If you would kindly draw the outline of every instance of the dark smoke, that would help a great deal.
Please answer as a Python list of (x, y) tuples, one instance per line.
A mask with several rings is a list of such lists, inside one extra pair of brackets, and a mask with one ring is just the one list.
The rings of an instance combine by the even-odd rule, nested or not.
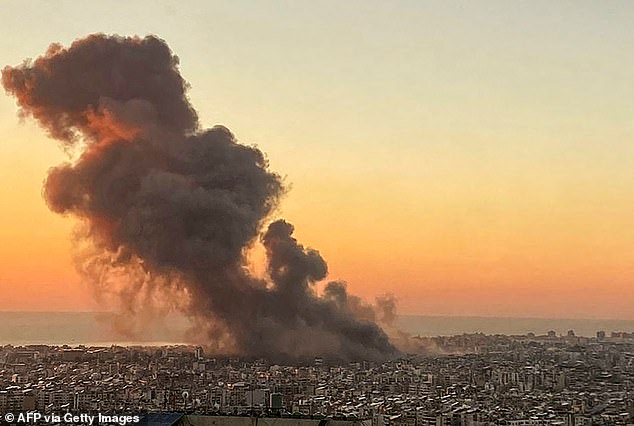
[[(44, 194), (51, 211), (79, 218), (83, 225), (80, 243), (88, 249), (79, 257), (78, 268), (101, 292), (119, 284), (128, 311), (134, 312), (134, 304), (149, 303), (162, 295), (170, 308), (182, 309), (205, 334), (205, 339), (219, 351), (255, 356), (295, 358), (322, 355), (342, 359), (384, 359), (397, 353), (378, 323), (393, 320), (393, 301), (386, 299), (372, 307), (348, 293), (343, 283), (328, 283), (323, 296), (318, 296), (313, 285), (327, 276), (327, 264), (317, 251), (305, 248), (293, 238), (293, 226), (282, 220), (275, 221), (262, 233), (263, 223), (269, 218), (285, 189), (279, 176), (269, 170), (265, 155), (255, 147), (239, 144), (227, 128), (220, 126), (201, 131), (196, 114), (186, 95), (188, 85), (178, 72), (178, 61), (164, 41), (152, 35), (144, 38), (93, 35), (74, 42), (68, 49), (54, 44), (41, 58), (2, 70), (2, 83), (7, 93), (16, 97), (22, 115), (31, 116), (69, 151), (80, 152), (76, 160), (52, 168), (45, 183)], [(269, 279), (254, 278), (245, 268), (245, 252), (259, 237), (267, 252)]]

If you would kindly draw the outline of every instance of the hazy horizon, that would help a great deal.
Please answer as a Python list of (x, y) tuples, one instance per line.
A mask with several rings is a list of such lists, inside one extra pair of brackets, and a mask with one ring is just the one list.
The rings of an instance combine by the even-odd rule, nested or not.
[[(177, 315), (168, 316), (155, 324), (145, 321), (142, 334), (125, 336), (112, 328), (114, 314), (106, 313), (82, 312), (12, 312), (0, 311), (0, 321), (3, 325), (0, 329), (0, 345), (8, 344), (21, 345), (31, 344), (80, 345), (103, 345), (120, 344), (131, 345), (135, 344), (153, 346), (159, 344), (201, 344), (185, 338), (189, 324), (184, 317)], [(634, 321), (620, 320), (549, 319), (531, 318), (455, 317), (413, 315), (404, 315), (397, 318), (396, 325), (402, 330), (413, 335), (428, 337), (477, 333), (515, 335), (525, 335), (531, 332), (537, 335), (545, 335), (551, 329), (564, 336), (569, 330), (574, 330), (577, 336), (594, 337), (597, 331), (616, 332), (634, 332)]]
[[(523, 316), (519, 315), (515, 316), (493, 315), (467, 315), (455, 314), (451, 315), (416, 313), (398, 313), (398, 317), (414, 317), (437, 318), (472, 318), (495, 319), (524, 319), (547, 320), (557, 321), (561, 320), (586, 321), (611, 321), (634, 322), (634, 320), (620, 318), (600, 317), (558, 317), (554, 316), (550, 317), (544, 316)], [(45, 314), (115, 314), (117, 311), (99, 310), (32, 310), (26, 309), (20, 310), (0, 309), (0, 313), (14, 313), (18, 314), (22, 313)], [(176, 312), (169, 314), (180, 315)]]

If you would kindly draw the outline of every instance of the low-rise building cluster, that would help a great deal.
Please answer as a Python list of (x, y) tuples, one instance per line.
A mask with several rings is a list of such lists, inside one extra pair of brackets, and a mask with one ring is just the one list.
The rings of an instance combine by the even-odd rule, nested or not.
[(577, 426), (634, 424), (634, 334), (598, 332), (595, 338), (579, 337), (570, 332), (563, 337), (554, 334), (517, 336), (470, 334), (447, 337), (417, 338), (417, 346), (427, 348), (426, 354), (410, 355), (383, 363), (362, 361), (343, 364), (319, 358), (295, 365), (282, 365), (264, 361), (209, 356), (199, 347), (180, 346), (162, 347), (0, 346), (0, 413), (36, 410), (40, 412), (70, 412), (135, 413), (151, 411), (174, 411), (209, 414), (305, 416), (372, 420), (373, 425), (442, 426), (483, 426), (488, 425), (533, 426), (552, 425)]

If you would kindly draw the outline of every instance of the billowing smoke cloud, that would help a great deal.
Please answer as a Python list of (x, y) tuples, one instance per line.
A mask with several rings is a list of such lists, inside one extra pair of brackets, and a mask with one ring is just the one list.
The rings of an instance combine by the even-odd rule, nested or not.
[[(167, 304), (184, 311), (205, 335), (207, 342), (224, 352), (275, 358), (293, 358), (320, 355), (343, 359), (384, 359), (397, 353), (377, 322), (393, 320), (393, 300), (383, 299), (375, 308), (348, 293), (344, 283), (329, 283), (321, 297), (314, 291), (315, 283), (327, 277), (327, 264), (317, 251), (303, 247), (293, 237), (293, 226), (281, 219), (262, 229), (285, 189), (279, 176), (270, 171), (264, 154), (255, 147), (239, 144), (231, 132), (221, 125), (203, 131), (186, 95), (187, 84), (178, 72), (178, 59), (161, 39), (151, 36), (143, 38), (93, 35), (74, 42), (68, 49), (54, 44), (41, 58), (2, 70), (2, 83), (7, 93), (16, 97), (22, 115), (31, 116), (69, 151), (79, 153), (76, 159), (52, 168), (45, 183), (44, 194), (51, 211), (79, 218), (83, 226), (79, 242), (84, 248), (78, 262), (79, 269), (101, 291), (119, 285), (126, 305), (142, 304), (161, 296)], [(245, 269), (245, 251), (259, 238), (267, 252), (268, 279), (257, 279)]]

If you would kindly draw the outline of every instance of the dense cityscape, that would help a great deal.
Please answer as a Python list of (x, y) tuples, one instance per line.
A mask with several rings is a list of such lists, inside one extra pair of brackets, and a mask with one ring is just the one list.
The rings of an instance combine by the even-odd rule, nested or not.
[(418, 338), (420, 346), (428, 348), (428, 354), (411, 355), (384, 363), (358, 362), (341, 364), (318, 358), (298, 365), (279, 365), (264, 361), (209, 356), (200, 347), (180, 346), (159, 347), (7, 346), (0, 347), (0, 412), (108, 412), (112, 413), (179, 412), (218, 415), (269, 416), (371, 420), (373, 425), (468, 426), (490, 425), (529, 426), (552, 425), (578, 426), (634, 424), (634, 333), (599, 333), (593, 338), (575, 336), (571, 331), (562, 337), (555, 334), (516, 336), (469, 334), (448, 337)]

